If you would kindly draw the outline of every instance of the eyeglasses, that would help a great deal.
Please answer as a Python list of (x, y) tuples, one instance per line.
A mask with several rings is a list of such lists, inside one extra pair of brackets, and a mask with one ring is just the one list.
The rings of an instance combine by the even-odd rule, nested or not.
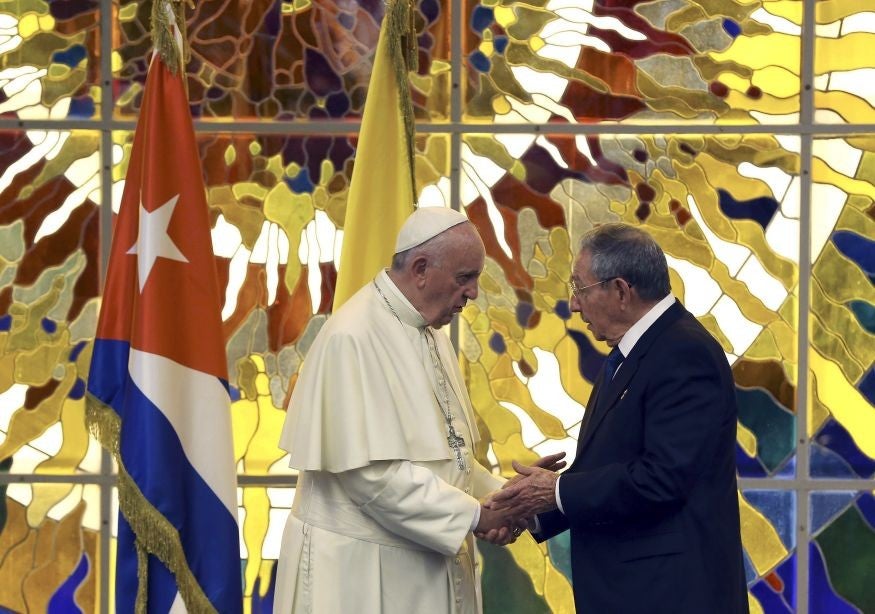
[(585, 295), (585, 291), (588, 289), (605, 283), (619, 278), (619, 276), (613, 276), (588, 285), (582, 286), (578, 286), (572, 278), (568, 283), (569, 288), (572, 294), (582, 297)]

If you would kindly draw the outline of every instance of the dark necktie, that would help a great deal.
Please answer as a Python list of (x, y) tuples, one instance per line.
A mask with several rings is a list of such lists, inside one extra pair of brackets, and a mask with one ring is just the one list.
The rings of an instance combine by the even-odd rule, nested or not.
[(603, 374), (602, 378), (597, 386), (598, 390), (595, 398), (591, 398), (582, 422), (578, 444), (578, 454), (589, 429), (591, 420), (596, 408), (599, 404), (603, 403), (602, 399), (606, 398), (607, 394), (607, 390), (615, 373), (619, 366), (624, 361), (624, 356), (618, 347), (614, 347), (605, 359), (603, 365)]
[(613, 378), (619, 366), (625, 358), (619, 348), (615, 346), (611, 351), (605, 360), (604, 365), (604, 373), (605, 371), (604, 380), (605, 384), (609, 383)]

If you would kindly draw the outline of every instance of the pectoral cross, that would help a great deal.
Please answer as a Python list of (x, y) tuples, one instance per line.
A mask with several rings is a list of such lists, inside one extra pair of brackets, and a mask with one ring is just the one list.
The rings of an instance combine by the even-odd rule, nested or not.
[(459, 470), (465, 470), (465, 465), (462, 457), (461, 448), (465, 446), (465, 440), (457, 434), (452, 424), (448, 424), (448, 430), (449, 434), (447, 438), (448, 443), (454, 451)]

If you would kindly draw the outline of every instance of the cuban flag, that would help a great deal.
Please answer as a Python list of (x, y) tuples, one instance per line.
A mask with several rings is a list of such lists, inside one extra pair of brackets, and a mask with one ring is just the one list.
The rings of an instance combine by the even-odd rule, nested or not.
[(115, 592), (117, 612), (242, 612), (242, 593), (239, 536), (236, 514), (236, 472), (233, 453), (227, 368), (220, 313), (221, 305), (210, 234), (208, 210), (188, 102), (181, 76), (170, 71), (157, 53), (149, 70), (114, 235), (88, 382), (88, 418), (93, 430), (118, 461), (119, 514)]

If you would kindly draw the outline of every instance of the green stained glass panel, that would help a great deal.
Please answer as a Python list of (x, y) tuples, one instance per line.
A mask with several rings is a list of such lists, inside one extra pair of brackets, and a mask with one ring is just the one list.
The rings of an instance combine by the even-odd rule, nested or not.
[(868, 572), (875, 564), (875, 499), (870, 492), (836, 491), (811, 492), (810, 506), (813, 538), (810, 544), (809, 595), (809, 611), (813, 613), (844, 612), (869, 612), (875, 610), (875, 590)]
[(875, 67), (870, 49), (875, 41), (875, 14), (867, 4), (848, 0), (815, 3), (816, 26), (815, 57), (815, 90), (814, 97), (816, 121), (822, 123), (875, 123), (875, 88), (873, 78)]

